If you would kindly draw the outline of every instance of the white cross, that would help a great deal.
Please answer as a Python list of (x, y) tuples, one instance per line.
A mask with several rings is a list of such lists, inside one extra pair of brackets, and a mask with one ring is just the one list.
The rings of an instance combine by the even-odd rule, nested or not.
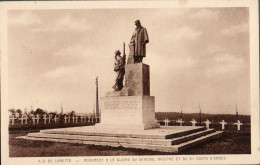
[(65, 121), (65, 125), (67, 121), (67, 116), (65, 115), (64, 119)]
[(227, 124), (223, 119), (222, 122), (219, 123), (222, 125), (222, 130), (226, 129), (225, 128), (225, 124)]
[(27, 123), (28, 118), (26, 114), (25, 116), (25, 124), (27, 124)]
[(15, 117), (18, 118), (19, 118), (20, 114), (19, 116), (19, 113), (15, 113)]
[[(14, 125), (14, 121), (16, 118), (14, 117), (14, 115), (9, 116), (9, 120), (11, 120), (12, 121), (12, 125)], [(11, 118), (10, 117), (11, 117)]]
[(164, 122), (166, 127), (167, 125), (168, 127), (169, 121), (169, 120), (165, 118)]
[(39, 120), (40, 118), (39, 114), (36, 115), (37, 123), (38, 124), (39, 124)]
[[(24, 116), (22, 114), (21, 118), (18, 119), (21, 120), (21, 124), (23, 124), (23, 120), (25, 120)], [(26, 121), (26, 123), (27, 123), (27, 122)]]
[(45, 124), (46, 124), (46, 120), (47, 120), (46, 114), (43, 115), (44, 123)]
[(238, 120), (236, 121), (238, 122), (233, 124), (236, 125), (237, 125), (237, 130), (240, 130), (240, 126), (244, 124)]
[(55, 114), (54, 121), (56, 125), (57, 119), (56, 115)]
[(189, 121), (192, 123), (192, 126), (196, 126), (197, 121), (196, 123), (195, 119), (191, 120), (193, 121)]
[(180, 125), (181, 127), (183, 122), (184, 124), (184, 121), (182, 119), (182, 118), (179, 119), (175, 122), (180, 123)]
[(26, 115), (24, 117), (23, 114), (19, 120), (21, 120), (21, 124), (23, 124), (24, 119), (25, 120), (25, 124), (27, 124), (27, 119), (28, 119)]
[(207, 119), (206, 120), (204, 123), (206, 124), (206, 128), (209, 129), (209, 125), (212, 123)]
[(81, 122), (81, 124), (83, 120), (83, 116), (80, 117)]
[(36, 119), (34, 115), (32, 116), (33, 126), (35, 123), (35, 119)]
[(20, 116), (22, 117), (17, 119), (21, 120), (21, 124), (23, 124), (23, 116)]
[(73, 114), (72, 121), (73, 119), (73, 124), (74, 122), (75, 116)]
[(49, 124), (52, 118), (52, 115), (50, 114), (49, 115), (48, 120)]
[(69, 114), (68, 119), (68, 123), (70, 123), (70, 120), (71, 118)]
[(76, 116), (75, 118), (76, 120), (76, 124), (78, 122), (78, 118), (80, 117)]

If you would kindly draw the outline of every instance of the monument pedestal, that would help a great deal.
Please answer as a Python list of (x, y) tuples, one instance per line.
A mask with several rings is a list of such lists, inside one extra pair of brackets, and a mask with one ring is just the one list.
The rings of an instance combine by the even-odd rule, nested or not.
[(129, 64), (125, 66), (125, 84), (124, 88), (120, 91), (108, 92), (105, 97), (100, 98), (101, 118), (101, 123), (96, 124), (97, 128), (119, 129), (144, 130), (160, 127), (160, 124), (156, 122), (155, 117), (155, 97), (150, 95), (150, 76), (149, 65), (141, 63), (137, 63), (133, 64)]
[(101, 123), (95, 125), (98, 127), (113, 129), (140, 129), (144, 130), (149, 129), (156, 128), (160, 127), (160, 124), (156, 122), (155, 117), (155, 98), (152, 96), (120, 96), (116, 97), (104, 97), (100, 99), (101, 115)]

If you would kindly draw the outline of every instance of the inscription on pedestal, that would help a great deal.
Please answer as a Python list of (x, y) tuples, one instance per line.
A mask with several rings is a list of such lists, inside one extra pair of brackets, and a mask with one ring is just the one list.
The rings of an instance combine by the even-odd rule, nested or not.
[(138, 107), (138, 101), (105, 101), (104, 104), (104, 108), (107, 109), (113, 110), (114, 109), (137, 109)]
[(126, 129), (141, 129), (141, 130), (159, 127), (155, 120), (155, 100), (153, 96), (120, 96), (118, 97), (103, 97), (100, 99), (101, 111), (101, 121), (100, 126), (105, 127), (111, 127), (119, 129), (125, 128)]

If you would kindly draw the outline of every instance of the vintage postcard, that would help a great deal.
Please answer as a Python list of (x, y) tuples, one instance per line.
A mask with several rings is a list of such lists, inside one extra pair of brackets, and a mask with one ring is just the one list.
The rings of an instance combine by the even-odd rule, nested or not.
[(83, 1), (45, 2), (40, 1), (30, 2), (0, 2), (1, 20), (1, 127), (1, 163), (10, 165), (19, 164), (46, 165), (51, 164), (181, 164), (260, 164), (259, 125), (259, 32), (258, 1), (228, 0), (219, 1), (199, 0), (180, 0), (178, 1)]

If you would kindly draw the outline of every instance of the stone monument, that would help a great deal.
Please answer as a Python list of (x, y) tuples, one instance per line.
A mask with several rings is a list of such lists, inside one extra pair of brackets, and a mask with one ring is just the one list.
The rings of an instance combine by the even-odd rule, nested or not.
[[(141, 58), (145, 56), (145, 45), (138, 50), (133, 49), (132, 43), (137, 43), (136, 45), (140, 47), (141, 43), (138, 39), (134, 39), (138, 34), (142, 30), (144, 34), (140, 34), (148, 37), (146, 30), (140, 25), (140, 21), (137, 20), (136, 23), (137, 28), (131, 40), (129, 45), (130, 51), (128, 59), (128, 63), (125, 67), (125, 85), (121, 91), (116, 90), (112, 92), (108, 92), (105, 97), (100, 98), (101, 110), (102, 110), (101, 117), (102, 118), (101, 123), (96, 125), (97, 126), (108, 128), (127, 129), (141, 129), (143, 130), (160, 127), (160, 124), (156, 122), (155, 117), (155, 97), (150, 95), (150, 69), (149, 65), (143, 64)], [(144, 41), (144, 42), (148, 43), (148, 41)], [(133, 55), (138, 55), (134, 57)]]

